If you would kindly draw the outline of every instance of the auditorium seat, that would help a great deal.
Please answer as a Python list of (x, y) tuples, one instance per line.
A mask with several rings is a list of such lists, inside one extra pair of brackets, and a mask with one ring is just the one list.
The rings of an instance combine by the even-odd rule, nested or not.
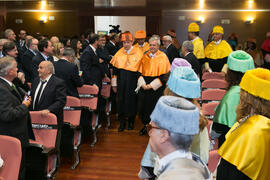
[(227, 82), (225, 80), (221, 79), (206, 79), (206, 80), (202, 82), (202, 89), (214, 88), (219, 89), (217, 88), (222, 89), (226, 89), (228, 86)]
[(223, 72), (204, 72), (202, 76), (202, 80), (211, 79), (225, 79), (225, 73)]
[(110, 122), (110, 117), (109, 117), (111, 110), (110, 94), (111, 92), (111, 80), (107, 77), (103, 79), (102, 83), (101, 96), (106, 100), (106, 104), (105, 111), (107, 118), (107, 129), (109, 128), (111, 123)]

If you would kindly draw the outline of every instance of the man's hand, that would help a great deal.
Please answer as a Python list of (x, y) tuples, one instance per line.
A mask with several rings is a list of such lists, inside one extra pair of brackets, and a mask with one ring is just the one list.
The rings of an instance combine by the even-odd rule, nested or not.
[(103, 63), (104, 61), (101, 59), (99, 59), (99, 63)]
[(22, 72), (18, 72), (17, 77), (18, 77), (24, 85), (25, 82), (25, 77), (23, 73)]
[(21, 103), (28, 107), (30, 106), (31, 102), (31, 97), (30, 95), (27, 99), (25, 98), (24, 97), (25, 100)]
[(42, 117), (43, 116), (47, 116), (49, 112), (50, 113), (51, 112), (47, 109), (43, 110), (41, 112)]

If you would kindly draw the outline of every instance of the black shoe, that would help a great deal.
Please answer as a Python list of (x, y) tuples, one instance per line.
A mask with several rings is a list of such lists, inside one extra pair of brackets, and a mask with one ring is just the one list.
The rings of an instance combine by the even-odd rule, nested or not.
[(121, 119), (120, 122), (120, 127), (118, 128), (118, 132), (120, 132), (124, 131), (126, 124), (125, 119)]
[(147, 134), (147, 130), (145, 125), (140, 131), (139, 134), (141, 136)]
[(133, 130), (134, 128), (134, 123), (133, 122), (129, 122), (128, 125), (128, 130)]
[(124, 131), (125, 127), (120, 126), (118, 129), (118, 132), (120, 132)]

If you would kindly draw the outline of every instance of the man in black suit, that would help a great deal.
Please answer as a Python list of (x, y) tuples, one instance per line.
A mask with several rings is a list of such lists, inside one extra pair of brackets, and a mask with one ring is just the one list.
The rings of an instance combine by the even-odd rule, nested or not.
[(54, 63), (55, 71), (55, 76), (65, 81), (66, 86), (67, 90), (67, 95), (70, 96), (79, 97), (78, 90), (77, 92), (77, 87), (81, 87), (83, 84), (82, 79), (80, 78), (78, 69), (76, 65), (72, 63), (74, 59), (75, 55), (75, 53), (73, 49), (71, 48), (65, 48), (63, 52), (63, 55), (61, 59)]
[(177, 48), (172, 44), (172, 40), (171, 36), (167, 35), (165, 36), (163, 36), (162, 41), (165, 48), (165, 53), (167, 56), (170, 62), (171, 64), (172, 62), (175, 58), (179, 57), (179, 54)]
[(39, 75), (39, 77), (38, 77), (33, 81), (32, 86), (31, 96), (33, 100), (31, 104), (31, 110), (38, 111), (42, 111), (43, 116), (49, 114), (47, 113), (52, 113), (56, 115), (57, 117), (58, 124), (58, 128), (61, 128), (63, 123), (63, 107), (65, 106), (66, 102), (66, 89), (64, 81), (60, 79), (53, 75), (54, 73), (54, 68), (53, 64), (49, 61), (42, 61), (39, 65), (38, 71)]
[(27, 45), (28, 48), (24, 53), (22, 57), (22, 68), (25, 74), (25, 78), (27, 82), (32, 82), (32, 81), (34, 78), (34, 69), (32, 61), (33, 57), (38, 53), (38, 40), (34, 38), (28, 40), (26, 45)]
[(199, 62), (196, 57), (193, 53), (193, 43), (190, 41), (184, 41), (182, 45), (182, 53), (184, 57), (184, 59), (186, 59), (192, 66), (192, 68), (197, 75), (201, 75), (201, 71)]
[(115, 33), (112, 33), (110, 37), (110, 41), (106, 43), (105, 48), (108, 50), (109, 54), (109, 55), (114, 56), (119, 49), (118, 45), (117, 45), (119, 42), (119, 35)]
[(31, 102), (31, 98), (23, 100), (24, 95), (19, 88), (16, 88), (12, 82), (15, 77), (17, 77), (17, 64), (14, 58), (10, 57), (4, 57), (0, 59), (0, 134), (14, 137), (19, 139), (21, 143), (22, 149), (22, 158), (19, 179), (24, 179), (25, 174), (25, 149), (29, 143), (29, 138), (34, 139), (34, 135), (32, 130), (30, 118), (28, 108)]
[(86, 47), (90, 46), (89, 45), (89, 41), (90, 37), (93, 33), (89, 30), (88, 30), (84, 32), (84, 39), (82, 43), (82, 51), (84, 51)]
[(43, 61), (49, 61), (53, 62), (53, 58), (52, 56), (54, 47), (53, 46), (51, 42), (47, 39), (43, 39), (38, 42), (38, 48), (39, 52), (34, 56), (32, 60), (34, 71), (34, 78), (38, 77), (38, 68), (39, 64)]
[(98, 47), (96, 51), (99, 58), (100, 58), (105, 62), (101, 63), (101, 64), (103, 68), (103, 70), (108, 77), (111, 77), (109, 67), (110, 61), (112, 58), (112, 57), (109, 53), (106, 47), (105, 48), (106, 43), (106, 39), (104, 35), (100, 35), (98, 42)]
[(101, 64), (104, 62), (102, 59), (97, 56), (96, 50), (98, 47), (98, 45), (99, 35), (95, 34), (91, 36), (89, 42), (91, 44), (87, 47), (86, 48), (81, 56), (80, 61), (81, 70), (83, 71), (83, 75), (82, 76), (85, 84), (89, 84), (91, 85), (96, 84), (101, 90), (102, 82), (102, 78), (103, 78), (105, 73), (104, 72)]

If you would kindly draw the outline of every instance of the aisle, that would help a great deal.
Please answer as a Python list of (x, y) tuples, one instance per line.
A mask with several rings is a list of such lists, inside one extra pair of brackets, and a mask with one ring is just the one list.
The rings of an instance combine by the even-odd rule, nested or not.
[(106, 131), (103, 126), (98, 132), (98, 141), (94, 148), (90, 148), (90, 138), (84, 140), (81, 146), (81, 162), (75, 170), (71, 170), (71, 160), (66, 158), (62, 158), (61, 166), (56, 177), (57, 180), (92, 180), (96, 179), (103, 180), (120, 180), (124, 179), (131, 180), (138, 180), (137, 174), (139, 170), (140, 165), (140, 161), (146, 147), (148, 140), (148, 136), (139, 136), (138, 132), (141, 127), (141, 123), (137, 118), (135, 125), (135, 130), (129, 131), (125, 130), (124, 132), (120, 133), (117, 132), (117, 128), (119, 123), (114, 119), (112, 119), (112, 125), (110, 129)]

